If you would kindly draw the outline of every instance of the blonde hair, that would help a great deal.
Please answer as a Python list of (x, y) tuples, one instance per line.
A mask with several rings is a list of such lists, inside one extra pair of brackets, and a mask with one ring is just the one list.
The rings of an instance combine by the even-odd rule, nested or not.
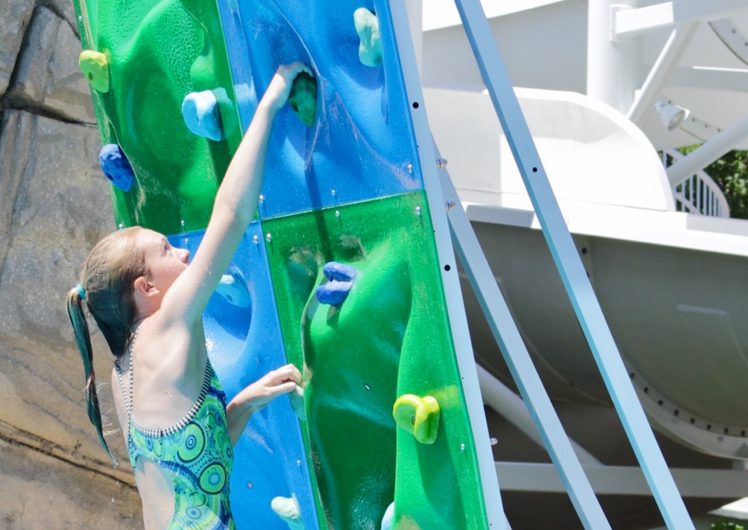
[(97, 243), (90, 252), (81, 269), (79, 284), (67, 294), (67, 310), (73, 328), (75, 339), (83, 362), (86, 381), (85, 387), (89, 419), (96, 428), (100, 442), (111, 458), (111, 453), (104, 437), (99, 403), (96, 388), (92, 349), (89, 330), (83, 307), (84, 299), (89, 311), (105, 338), (114, 357), (119, 358), (126, 350), (131, 337), (135, 313), (133, 285), (134, 279), (146, 273), (143, 252), (136, 243), (140, 227), (131, 227), (110, 234)]

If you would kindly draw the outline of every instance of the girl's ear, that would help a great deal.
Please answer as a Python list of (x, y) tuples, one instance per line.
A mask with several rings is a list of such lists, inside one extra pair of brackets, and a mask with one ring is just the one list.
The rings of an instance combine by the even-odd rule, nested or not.
[(134, 292), (143, 296), (148, 296), (155, 289), (153, 285), (147, 280), (145, 276), (138, 276), (133, 283)]

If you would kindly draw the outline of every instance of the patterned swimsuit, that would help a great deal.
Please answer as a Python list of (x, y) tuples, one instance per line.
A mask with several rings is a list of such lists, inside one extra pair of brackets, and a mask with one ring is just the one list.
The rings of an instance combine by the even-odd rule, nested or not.
[(135, 469), (138, 458), (145, 457), (162, 467), (171, 479), (175, 499), (174, 512), (167, 530), (235, 530), (235, 525), (230, 510), (230, 479), (233, 451), (228, 431), (225, 407), (225, 395), (215, 373), (208, 360), (200, 395), (190, 410), (180, 422), (166, 429), (146, 429), (138, 426), (133, 416), (133, 375), (130, 369), (129, 386), (126, 392), (121, 367), (116, 362), (116, 370), (128, 413), (128, 449), (131, 466)]

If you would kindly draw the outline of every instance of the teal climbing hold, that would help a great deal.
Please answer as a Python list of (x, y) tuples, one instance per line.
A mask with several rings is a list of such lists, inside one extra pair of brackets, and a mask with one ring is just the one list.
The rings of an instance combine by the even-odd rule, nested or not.
[(220, 141), (224, 138), (218, 99), (212, 89), (199, 92), (192, 92), (186, 95), (182, 104), (182, 114), (186, 125), (190, 131), (197, 135), (216, 141)]
[(375, 14), (363, 7), (355, 10), (353, 15), (354, 25), (357, 33), (360, 39), (359, 54), (359, 58), (362, 64), (372, 67), (378, 66), (382, 64), (382, 50), (378, 19)]
[(313, 124), (316, 111), (316, 104), (317, 86), (314, 77), (305, 72), (300, 72), (294, 80), (289, 97), (289, 104), (302, 122), (309, 127)]

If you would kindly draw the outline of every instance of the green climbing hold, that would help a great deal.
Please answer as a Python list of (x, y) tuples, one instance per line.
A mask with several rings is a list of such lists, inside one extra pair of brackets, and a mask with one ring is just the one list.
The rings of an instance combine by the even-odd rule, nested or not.
[(315, 79), (306, 72), (300, 72), (294, 80), (289, 97), (289, 103), (298, 116), (301, 121), (308, 127), (313, 124), (316, 110), (316, 103), (317, 87)]
[(393, 416), (398, 426), (413, 434), (417, 441), (424, 444), (432, 444), (436, 441), (439, 423), (440, 412), (440, 408), (436, 399), (431, 396), (426, 396), (422, 398), (412, 394), (406, 394), (399, 397), (396, 401), (393, 408)]
[(79, 66), (85, 77), (98, 92), (105, 93), (109, 91), (109, 66), (107, 56), (103, 53), (90, 50), (84, 50), (79, 57)]
[(360, 39), (359, 56), (361, 63), (367, 66), (374, 67), (378, 66), (382, 64), (382, 51), (380, 34), (377, 16), (367, 9), (362, 7), (355, 10), (353, 15), (354, 25)]

